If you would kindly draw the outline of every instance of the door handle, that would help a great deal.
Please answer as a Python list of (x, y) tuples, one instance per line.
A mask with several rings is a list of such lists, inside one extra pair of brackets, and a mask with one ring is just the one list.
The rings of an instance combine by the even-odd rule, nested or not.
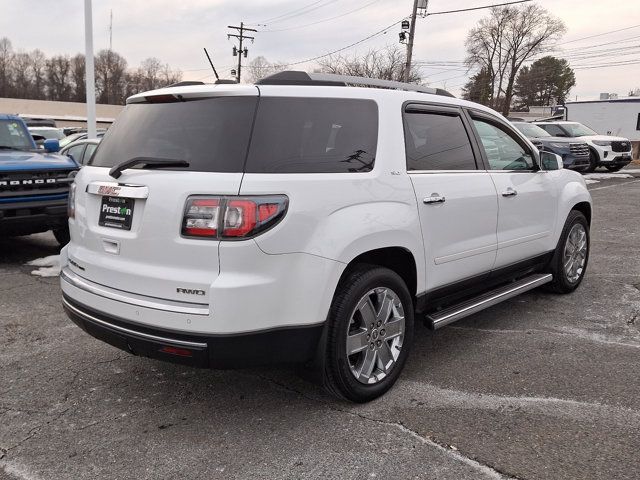
[(503, 197), (508, 197), (515, 196), (517, 195), (517, 191), (511, 187), (508, 187), (502, 194)]
[(445, 198), (445, 197), (440, 195), (436, 193), (434, 193), (430, 195), (432, 196), (426, 197), (423, 199), (423, 203), (426, 204), (444, 203), (446, 199)]

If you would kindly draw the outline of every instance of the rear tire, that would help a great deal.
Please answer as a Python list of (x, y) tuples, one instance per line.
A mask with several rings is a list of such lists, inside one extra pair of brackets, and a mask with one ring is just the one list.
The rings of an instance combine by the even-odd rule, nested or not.
[(573, 292), (581, 283), (584, 277), (588, 263), (590, 248), (590, 238), (589, 225), (583, 213), (573, 209), (569, 214), (564, 226), (562, 233), (551, 262), (549, 271), (553, 274), (553, 280), (544, 287), (549, 291), (565, 294)]
[(403, 368), (413, 340), (414, 314), (412, 298), (404, 281), (398, 274), (389, 269), (372, 265), (360, 264), (347, 273), (339, 284), (330, 309), (323, 371), (323, 382), (326, 389), (335, 396), (359, 403), (370, 401), (382, 395), (391, 388), (398, 378)]
[(69, 243), (70, 239), (70, 234), (68, 225), (53, 230), (53, 233), (55, 238), (61, 246), (64, 246)]

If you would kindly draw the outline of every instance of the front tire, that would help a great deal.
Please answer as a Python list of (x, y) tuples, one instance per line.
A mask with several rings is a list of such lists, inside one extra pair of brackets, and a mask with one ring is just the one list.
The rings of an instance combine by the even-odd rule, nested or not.
[(70, 234), (68, 225), (52, 230), (55, 238), (61, 246), (64, 246), (69, 243), (70, 239)]
[(590, 150), (590, 161), (589, 166), (583, 171), (586, 173), (593, 173), (598, 166), (599, 162), (599, 157), (597, 152), (593, 150)]
[(334, 395), (358, 403), (370, 401), (382, 395), (393, 386), (402, 371), (413, 339), (414, 319), (413, 301), (405, 282), (398, 274), (389, 269), (371, 265), (358, 265), (345, 275), (338, 286), (329, 314), (323, 377), (325, 388)]
[(581, 283), (584, 277), (588, 263), (590, 248), (590, 238), (589, 225), (584, 215), (576, 210), (572, 210), (567, 219), (550, 265), (550, 271), (553, 275), (553, 281), (546, 285), (547, 290), (564, 294), (573, 292)]

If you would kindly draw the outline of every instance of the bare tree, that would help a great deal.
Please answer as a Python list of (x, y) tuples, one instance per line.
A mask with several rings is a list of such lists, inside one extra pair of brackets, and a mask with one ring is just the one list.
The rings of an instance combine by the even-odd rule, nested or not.
[(47, 83), (46, 76), (46, 64), (47, 60), (45, 55), (40, 49), (35, 49), (29, 54), (31, 62), (31, 68), (33, 76), (32, 92), (25, 98), (40, 99), (46, 98), (46, 93), (45, 88)]
[(13, 49), (11, 41), (8, 38), (4, 37), (0, 39), (0, 97), (7, 97), (11, 96), (13, 88), (13, 77), (12, 73), (13, 63)]
[(98, 103), (107, 104), (120, 104), (124, 102), (125, 98), (125, 85), (127, 62), (121, 55), (111, 50), (102, 50), (96, 55), (95, 62), (95, 71), (97, 98)]
[(511, 104), (516, 77), (523, 64), (535, 56), (548, 50), (566, 31), (564, 23), (550, 14), (547, 10), (535, 4), (519, 7), (493, 7), (489, 17), (481, 19), (477, 26), (469, 32), (466, 42), (467, 54), (466, 62), (469, 67), (484, 68), (490, 79), (491, 90), (488, 102), (491, 107), (501, 110), (503, 114), (507, 115)]
[(263, 56), (258, 56), (248, 64), (247, 68), (248, 74), (247, 78), (250, 83), (255, 83), (263, 78), (281, 71), (286, 70), (286, 64), (278, 62), (274, 63), (270, 62)]
[(48, 86), (48, 98), (51, 100), (62, 101), (66, 101), (70, 100), (72, 90), (70, 80), (71, 61), (68, 56), (59, 55), (53, 57), (47, 61), (46, 66)]
[(14, 95), (19, 98), (27, 98), (32, 91), (32, 86), (33, 78), (31, 64), (31, 59), (29, 54), (25, 52), (19, 52), (14, 55), (13, 62), (13, 71)]
[[(320, 60), (319, 63), (322, 72), (354, 76), (382, 79), (386, 80), (403, 81), (404, 77), (405, 61), (405, 52), (398, 47), (394, 45), (376, 50), (369, 50), (364, 56), (360, 57), (356, 55), (351, 56), (333, 55)], [(409, 83), (419, 83), (423, 80), (417, 68), (412, 68), (409, 77)]]
[(76, 54), (71, 60), (71, 77), (73, 85), (73, 89), (72, 100), (76, 102), (86, 102), (86, 90), (85, 77), (86, 71), (85, 60), (85, 56), (81, 54)]

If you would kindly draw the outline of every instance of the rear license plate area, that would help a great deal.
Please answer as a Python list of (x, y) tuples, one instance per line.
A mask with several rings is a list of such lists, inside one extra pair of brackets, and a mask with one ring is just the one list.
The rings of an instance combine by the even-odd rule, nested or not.
[(105, 227), (114, 228), (122, 230), (131, 230), (135, 199), (131, 198), (103, 196), (101, 201), (98, 225)]

